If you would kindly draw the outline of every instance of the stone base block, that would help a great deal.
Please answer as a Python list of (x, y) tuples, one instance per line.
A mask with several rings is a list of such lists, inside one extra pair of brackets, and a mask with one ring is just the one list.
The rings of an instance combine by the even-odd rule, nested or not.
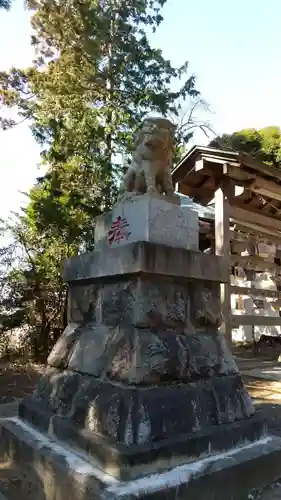
[(101, 251), (109, 247), (114, 248), (130, 243), (140, 241), (144, 241), (156, 243), (160, 243), (174, 247), (196, 250), (198, 250), (199, 238), (198, 214), (186, 207), (181, 207), (165, 200), (165, 197), (153, 197), (146, 195), (135, 195), (115, 205), (111, 211), (97, 218), (95, 232), (95, 250)]
[[(37, 431), (23, 422), (17, 417), (0, 419), (0, 450), (2, 462), (9, 463), (20, 471), (19, 481), (23, 483), (22, 490), (28, 489), (28, 499), (33, 500), (94, 500), (101, 499), (104, 489), (117, 482), (114, 479), (104, 473), (92, 463), (87, 462), (84, 457), (78, 455), (70, 449), (62, 446), (43, 434)], [(9, 490), (7, 494), (9, 499)]]
[(22, 412), (37, 428), (40, 420), (42, 430), (45, 423), (45, 432), (50, 434), (65, 445), (80, 451), (90, 460), (94, 460), (102, 470), (114, 477), (123, 481), (145, 476), (149, 474), (168, 470), (183, 463), (192, 462), (197, 459), (242, 446), (246, 443), (253, 443), (266, 435), (266, 423), (258, 414), (244, 421), (220, 425), (204, 431), (173, 437), (147, 445), (132, 445), (128, 446), (121, 443), (113, 443), (110, 439), (77, 427), (63, 417), (57, 415), (51, 416), (31, 404)]
[(119, 282), (121, 276), (124, 277), (140, 275), (145, 276), (160, 276), (171, 279), (176, 283), (194, 280), (199, 280), (216, 283), (228, 283), (229, 275), (228, 261), (223, 257), (212, 255), (207, 255), (198, 251), (187, 250), (183, 248), (177, 248), (163, 244), (153, 243), (143, 241), (129, 244), (119, 248), (107, 248), (102, 252), (94, 251), (75, 256), (65, 261), (64, 266), (63, 277), (70, 285), (74, 284), (99, 283), (109, 279), (113, 282)]
[(121, 481), (103, 472), (98, 463), (90, 462), (83, 455), (68, 447), (61, 445), (45, 435), (35, 430), (17, 417), (0, 420), (0, 441), (1, 459), (8, 459), (18, 465), (30, 487), (30, 500), (95, 500), (99, 499), (110, 500), (118, 499), (127, 500), (142, 499), (150, 500), (155, 499), (180, 500), (206, 498), (210, 500), (247, 500), (250, 489), (263, 487), (280, 477), (281, 438), (268, 436), (258, 441), (224, 453), (220, 453), (178, 466), (165, 471), (126, 481)]
[(129, 277), (120, 277), (113, 282), (109, 279), (101, 283), (95, 283), (71, 284), (69, 288), (68, 301), (68, 323), (77, 323), (81, 325), (105, 325), (113, 327), (120, 326), (146, 328), (159, 331), (168, 329), (180, 332), (193, 333), (197, 332), (218, 333), (218, 328), (222, 321), (220, 291), (220, 284), (203, 280), (180, 282), (176, 283), (174, 278), (155, 276), (136, 276)]
[(247, 500), (251, 498), (250, 494), (251, 490), (262, 488), (280, 477), (281, 438), (270, 436), (255, 443), (210, 457), (177, 467), (161, 474), (155, 474), (126, 483), (111, 486), (107, 489), (105, 499), (110, 500), (116, 499), (129, 500), (189, 500), (205, 499), (212, 500)]
[(130, 387), (99, 380), (92, 377), (68, 371), (62, 372), (55, 369), (49, 369), (41, 380), (34, 394), (22, 401), (19, 407), (19, 416), (40, 431), (56, 437), (60, 441), (83, 451), (91, 459), (98, 459), (103, 470), (122, 480), (165, 469), (221, 451), (229, 450), (236, 446), (241, 446), (246, 442), (254, 442), (266, 434), (265, 424), (259, 413), (255, 414), (251, 401), (244, 388), (239, 374), (220, 377), (214, 377), (208, 381), (199, 381), (195, 383), (156, 387)]

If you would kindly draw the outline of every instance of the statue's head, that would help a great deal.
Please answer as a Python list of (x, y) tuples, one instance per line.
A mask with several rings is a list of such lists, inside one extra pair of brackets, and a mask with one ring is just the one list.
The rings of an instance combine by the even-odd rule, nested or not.
[(160, 117), (151, 117), (144, 120), (139, 131), (136, 135), (135, 142), (135, 147), (140, 153), (144, 157), (150, 158), (159, 156), (173, 150), (173, 142), (176, 126), (167, 119)]

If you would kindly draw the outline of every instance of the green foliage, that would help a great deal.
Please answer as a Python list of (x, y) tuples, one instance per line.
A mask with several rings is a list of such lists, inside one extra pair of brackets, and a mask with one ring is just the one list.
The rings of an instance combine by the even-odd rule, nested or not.
[(246, 129), (230, 134), (224, 134), (210, 142), (209, 146), (225, 149), (230, 149), (247, 153), (259, 159), (265, 163), (281, 169), (281, 131), (279, 127), (274, 126), (270, 126), (259, 130), (253, 129)]
[(9, 234), (11, 242), (1, 248), (0, 288), (0, 325), (3, 333), (16, 328), (29, 325), (29, 338), (31, 351), (37, 359), (46, 354), (57, 339), (66, 323), (67, 301), (67, 295), (66, 286), (61, 276), (61, 268), (63, 260), (76, 254), (78, 250), (74, 245), (66, 246), (63, 238), (55, 237), (46, 239), (31, 227), (27, 216), (23, 213), (12, 222), (4, 224), (2, 230), (5, 235)]
[[(102, 211), (111, 207), (116, 198), (119, 179), (132, 146), (132, 135), (147, 113), (158, 113), (179, 119), (185, 102), (192, 103), (201, 99), (195, 85), (195, 77), (188, 74), (188, 63), (177, 69), (165, 58), (160, 50), (152, 48), (147, 37), (148, 30), (155, 31), (162, 20), (161, 10), (166, 0), (90, 0), (76, 1), (54, 0), (27, 0), (27, 6), (32, 11), (33, 45), (36, 51), (36, 58), (33, 65), (26, 69), (13, 68), (8, 72), (0, 72), (0, 94), (3, 104), (8, 107), (18, 106), (20, 120), (28, 120), (35, 138), (42, 147), (42, 161), (46, 168), (46, 174), (38, 180), (30, 193), (30, 202), (24, 214), (9, 228), (21, 257), (17, 266), (5, 273), (5, 292), (2, 296), (2, 329), (27, 322), (31, 327), (35, 354), (47, 351), (64, 327), (67, 296), (60, 272), (64, 259), (81, 251), (93, 248), (95, 219)], [(176, 153), (181, 152), (195, 130), (190, 120), (187, 126), (180, 127), (177, 139), (178, 147)], [(14, 126), (15, 122), (2, 118), (1, 122), (4, 129)], [(172, 90), (173, 86), (180, 83), (177, 90)]]

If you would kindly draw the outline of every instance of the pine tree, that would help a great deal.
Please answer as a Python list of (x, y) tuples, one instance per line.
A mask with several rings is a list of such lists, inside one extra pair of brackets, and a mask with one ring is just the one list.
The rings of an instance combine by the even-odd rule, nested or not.
[[(32, 10), (33, 44), (36, 54), (34, 64), (28, 69), (12, 68), (10, 72), (0, 74), (1, 97), (4, 104), (9, 107), (17, 106), (21, 120), (29, 120), (35, 138), (42, 145), (42, 160), (46, 167), (46, 175), (39, 179), (30, 193), (30, 201), (14, 237), (22, 244), (19, 234), (29, 234), (33, 265), (26, 253), (21, 266), (22, 302), (25, 312), (22, 316), (32, 324), (46, 348), (56, 336), (58, 317), (62, 328), (66, 305), (64, 288), (59, 273), (63, 259), (83, 250), (93, 248), (95, 218), (105, 209), (109, 209), (116, 198), (119, 177), (123, 167), (121, 159), (126, 158), (132, 144), (132, 135), (145, 115), (152, 113), (177, 116), (184, 100), (198, 98), (194, 75), (187, 77), (188, 63), (177, 69), (163, 57), (162, 52), (151, 47), (147, 34), (148, 30), (154, 31), (162, 20), (161, 9), (166, 0), (27, 0), (27, 6)], [(2, 118), (2, 128), (8, 128), (15, 125), (13, 121)], [(173, 83), (178, 85), (182, 82), (178, 91), (172, 90)], [(27, 301), (24, 287), (29, 291)]]
[[(80, 167), (90, 165), (101, 189), (103, 206), (108, 209), (115, 194), (116, 175), (120, 168), (119, 158), (130, 149), (131, 133), (148, 112), (158, 112), (164, 115), (168, 113), (176, 115), (179, 101), (190, 96), (195, 97), (200, 93), (195, 89), (195, 76), (188, 77), (178, 92), (171, 91), (171, 83), (183, 78), (187, 70), (187, 62), (179, 69), (173, 67), (169, 61), (165, 60), (160, 50), (153, 49), (150, 45), (146, 33), (147, 29), (155, 30), (162, 20), (160, 9), (165, 1), (140, 0), (132, 2), (122, 0), (90, 0), (78, 1), (30, 0), (26, 3), (35, 11), (32, 20), (34, 34), (32, 41), (37, 52), (36, 64), (26, 71), (12, 70), (9, 75), (2, 74), (3, 101), (8, 105), (18, 104), (22, 117), (31, 118), (34, 136), (43, 144), (47, 145), (44, 156), (46, 163), (53, 166), (75, 161)], [(3, 121), (4, 126), (12, 126), (11, 122)]]

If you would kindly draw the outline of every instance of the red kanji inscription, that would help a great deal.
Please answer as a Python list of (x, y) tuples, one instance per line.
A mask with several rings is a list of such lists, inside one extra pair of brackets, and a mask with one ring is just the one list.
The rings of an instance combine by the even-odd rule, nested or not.
[(110, 228), (108, 232), (108, 242), (110, 246), (114, 243), (118, 243), (119, 244), (121, 240), (125, 239), (129, 239), (128, 238), (131, 233), (128, 231), (129, 225), (126, 218), (124, 217), (118, 216), (115, 221), (113, 221)]

